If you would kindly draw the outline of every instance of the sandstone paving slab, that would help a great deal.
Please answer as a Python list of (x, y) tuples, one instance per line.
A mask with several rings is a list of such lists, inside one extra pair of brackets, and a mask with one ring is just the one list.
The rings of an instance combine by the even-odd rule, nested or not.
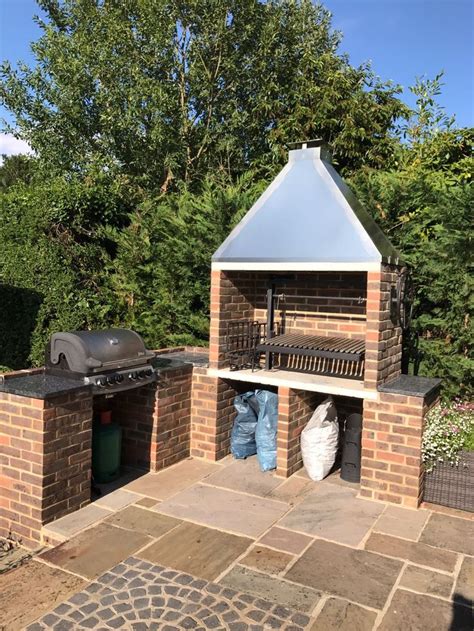
[(264, 498), (254, 497), (224, 489), (198, 484), (183, 491), (174, 497), (159, 504), (154, 510), (179, 519), (186, 519), (212, 527), (252, 537), (258, 537), (283, 515), (289, 509), (287, 504)]
[(103, 496), (94, 502), (95, 505), (104, 508), (115, 511), (123, 508), (137, 501), (141, 497), (137, 494), (123, 489), (117, 489)]
[(146, 474), (126, 485), (124, 489), (160, 500), (164, 500), (178, 493), (189, 486), (205, 478), (214, 472), (219, 470), (223, 467), (215, 463), (206, 462), (192, 459), (188, 459), (157, 473), (150, 473)]
[(449, 598), (453, 584), (453, 578), (447, 575), (417, 567), (418, 566), (408, 565), (402, 575), (399, 585), (406, 588), (431, 595), (440, 597)]
[(309, 587), (335, 595), (372, 608), (382, 609), (403, 565), (401, 562), (362, 550), (355, 550), (348, 547), (321, 540), (316, 540), (286, 574), (285, 578)]
[(79, 534), (62, 544), (43, 553), (41, 557), (50, 563), (89, 578), (94, 578), (152, 541), (150, 537), (138, 532), (129, 531), (107, 524), (102, 523)]
[(470, 557), (465, 557), (463, 560), (456, 584), (453, 597), (457, 600), (474, 601), (474, 559)]
[(336, 598), (329, 598), (325, 603), (320, 613), (313, 624), (308, 631), (328, 631), (332, 630), (345, 631), (372, 631), (377, 614), (347, 601)]
[(277, 574), (283, 571), (287, 566), (289, 562), (295, 558), (294, 556), (283, 552), (277, 551), (261, 546), (257, 545), (250, 549), (247, 555), (240, 560), (239, 563), (246, 566), (265, 573), (273, 574)]
[(453, 573), (457, 559), (457, 555), (452, 552), (424, 544), (425, 543), (414, 542), (378, 533), (372, 533), (367, 541), (365, 545), (365, 549), (389, 556), (408, 560), (415, 564), (427, 566), (436, 569)]
[(443, 506), (439, 504), (434, 504), (429, 502), (423, 501), (422, 505), (423, 509), (427, 510), (434, 513), (441, 514), (445, 514), (454, 517), (470, 520), (474, 522), (474, 512), (467, 512), (463, 510), (450, 507)]
[(139, 553), (140, 557), (149, 561), (174, 568), (210, 580), (215, 579), (252, 544), (252, 539), (227, 533), (190, 523), (186, 521), (156, 542), (146, 548)]
[(179, 525), (181, 521), (134, 505), (128, 507), (121, 511), (114, 514), (105, 520), (105, 523), (110, 524), (136, 532), (139, 532), (154, 538), (157, 538)]
[(238, 459), (206, 478), (206, 484), (211, 484), (220, 487), (264, 497), (268, 495), (276, 487), (282, 484), (282, 479), (275, 477), (274, 472), (261, 472), (256, 457), (251, 457), (246, 459)]
[(378, 629), (380, 631), (472, 631), (472, 611), (467, 607), (447, 602), (440, 599), (399, 589), (395, 593)]
[(81, 591), (62, 603), (28, 627), (26, 631), (43, 631), (47, 629), (120, 629), (173, 631), (179, 629), (247, 631), (261, 631), (269, 629), (281, 629), (285, 631), (302, 631), (309, 623), (309, 617), (300, 611), (283, 605), (275, 600), (268, 600), (195, 577), (189, 574), (175, 571), (131, 557), (122, 562)]
[(352, 489), (358, 493), (360, 489), (360, 483), (356, 483), (343, 480), (340, 476), (340, 470), (336, 470), (325, 478), (322, 482), (323, 485), (330, 484), (334, 484), (343, 487)]
[(5, 631), (17, 631), (31, 622), (40, 615), (44, 614), (75, 592), (82, 589), (86, 585), (85, 581), (58, 568), (54, 568), (35, 560), (31, 560), (25, 564), (0, 576), (0, 630)]
[(432, 513), (429, 520), (420, 537), (420, 541), (429, 545), (447, 549), (474, 556), (474, 522), (468, 519), (462, 519), (442, 514)]
[(135, 502), (135, 504), (146, 508), (150, 508), (154, 506), (158, 503), (156, 499), (148, 497), (143, 497), (141, 498)]
[(235, 590), (247, 592), (278, 603), (283, 606), (293, 608), (305, 612), (310, 612), (321, 598), (321, 593), (311, 588), (293, 584), (242, 566), (235, 566), (232, 570), (221, 579), (219, 583)]
[(259, 543), (293, 554), (300, 554), (307, 545), (313, 541), (312, 537), (274, 526), (259, 539)]
[(78, 510), (48, 524), (43, 529), (44, 533), (59, 537), (61, 540), (69, 538), (85, 528), (86, 528), (103, 519), (111, 514), (110, 510), (92, 503)]
[(357, 498), (353, 489), (327, 484), (310, 493), (301, 503), (296, 506), (279, 522), (281, 526), (349, 545), (357, 546), (367, 533), (383, 510), (383, 504)]
[(385, 510), (376, 523), (374, 527), (374, 531), (416, 541), (418, 538), (431, 512), (424, 510), (413, 510), (389, 505)]
[(275, 488), (269, 493), (268, 497), (277, 500), (286, 502), (290, 505), (294, 505), (300, 502), (309, 493), (315, 489), (316, 483), (311, 480), (294, 475)]
[(303, 478), (307, 480), (310, 480), (310, 478), (304, 466), (298, 470), (293, 474), (294, 476)]

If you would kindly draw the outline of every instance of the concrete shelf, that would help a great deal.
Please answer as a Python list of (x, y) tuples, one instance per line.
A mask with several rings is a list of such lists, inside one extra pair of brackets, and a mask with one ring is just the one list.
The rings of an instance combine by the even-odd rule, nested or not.
[(297, 390), (309, 391), (342, 396), (373, 400), (378, 400), (378, 390), (365, 388), (362, 381), (351, 379), (281, 370), (268, 370), (260, 369), (252, 371), (251, 369), (238, 370), (222, 369), (209, 369), (208, 376), (224, 379), (247, 382), (271, 386), (282, 386)]

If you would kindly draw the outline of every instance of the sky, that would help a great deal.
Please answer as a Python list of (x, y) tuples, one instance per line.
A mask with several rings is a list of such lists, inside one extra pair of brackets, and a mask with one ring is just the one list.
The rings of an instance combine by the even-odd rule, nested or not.
[[(416, 77), (426, 76), (431, 78), (444, 69), (443, 92), (438, 100), (445, 108), (448, 115), (455, 114), (458, 126), (472, 126), (474, 122), (474, 0), (323, 0), (323, 4), (333, 13), (333, 26), (344, 34), (340, 49), (349, 55), (351, 63), (355, 65), (371, 60), (374, 71), (384, 80), (390, 79), (404, 88), (403, 99), (411, 106), (415, 105), (408, 89), (415, 81)], [(15, 65), (20, 59), (30, 64), (34, 62), (29, 43), (39, 37), (41, 31), (33, 21), (33, 15), (38, 14), (39, 10), (34, 0), (0, 0), (0, 61), (8, 60)], [(0, 133), (0, 155), (24, 152), (26, 148), (24, 143), (6, 134)], [(0, 118), (12, 119), (0, 104)]]

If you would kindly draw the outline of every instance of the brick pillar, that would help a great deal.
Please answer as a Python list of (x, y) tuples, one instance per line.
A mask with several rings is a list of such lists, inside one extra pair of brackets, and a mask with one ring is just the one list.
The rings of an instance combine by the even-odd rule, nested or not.
[(22, 541), (23, 545), (31, 548), (37, 546), (41, 539), (41, 528), (45, 524), (85, 505), (90, 501), (91, 438), (92, 420), (92, 401), (89, 393), (81, 391), (45, 400), (0, 393), (0, 536), (7, 536), (10, 531)]
[(209, 354), (209, 364), (211, 368), (219, 368), (225, 363), (221, 348), (221, 342), (225, 333), (223, 306), (222, 302), (225, 294), (225, 274), (220, 271), (212, 270), (211, 275), (210, 314), (210, 331)]
[(235, 411), (233, 405), (233, 400), (236, 394), (234, 387), (224, 380), (207, 375), (207, 369), (195, 367), (193, 378), (193, 389), (191, 411), (191, 455), (216, 461), (228, 454), (230, 449), (230, 437)]
[(428, 401), (422, 396), (412, 396), (381, 392), (377, 401), (364, 400), (362, 444), (362, 462), (360, 496), (416, 508), (422, 500), (424, 473), (421, 454), (421, 445), (426, 413), (437, 401)]
[(394, 266), (382, 265), (379, 271), (369, 271), (367, 281), (366, 345), (364, 380), (365, 387), (374, 389), (379, 385), (396, 378), (401, 372), (402, 338), (402, 332), (400, 327), (391, 321), (391, 288), (396, 285), (398, 268)]
[(187, 365), (180, 368), (163, 372), (158, 385), (155, 410), (156, 419), (153, 437), (151, 470), (156, 471), (187, 458), (190, 454), (191, 410), (192, 383), (193, 369), (192, 365)]
[(247, 272), (222, 272), (214, 269), (211, 273), (211, 297), (209, 366), (216, 369), (228, 367), (228, 363), (225, 356), (225, 337), (227, 330), (227, 324), (229, 320), (253, 320), (255, 306), (252, 301), (255, 294), (255, 276)]

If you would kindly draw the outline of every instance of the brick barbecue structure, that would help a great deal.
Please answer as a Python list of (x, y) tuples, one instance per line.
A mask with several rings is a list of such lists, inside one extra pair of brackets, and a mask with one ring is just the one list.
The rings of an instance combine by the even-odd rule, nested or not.
[[(210, 369), (198, 377), (198, 389), (193, 400), (193, 424), (192, 455), (217, 460), (228, 453), (233, 417), (232, 399), (237, 393), (256, 387), (272, 388), (280, 395), (277, 440), (277, 474), (287, 477), (302, 466), (299, 442), (300, 434), (315, 408), (328, 394), (333, 395), (341, 419), (351, 412), (363, 414), (362, 457), (360, 492), (362, 496), (410, 507), (418, 507), (423, 493), (423, 469), (421, 457), (421, 442), (425, 415), (437, 399), (440, 381), (401, 375), (402, 349), (401, 284), (405, 271), (400, 256), (331, 166), (329, 153), (319, 142), (305, 143), (291, 151), (288, 164), (213, 256), (211, 290)], [(229, 350), (231, 343), (229, 332), (236, 322), (252, 328), (257, 338), (257, 357), (251, 357), (252, 367), (237, 366)], [(307, 356), (300, 348), (325, 348), (325, 338), (330, 346), (345, 350), (355, 346), (363, 349), (359, 362), (329, 359)], [(286, 340), (286, 354), (262, 367), (258, 349), (263, 329), (267, 344)]]
[[(32, 549), (42, 543), (42, 526), (91, 502), (92, 421), (96, 411), (106, 406), (123, 429), (122, 464), (154, 472), (190, 456), (216, 461), (229, 454), (231, 432), (235, 416), (234, 396), (250, 389), (266, 388), (278, 393), (277, 475), (287, 477), (302, 467), (299, 435), (318, 404), (331, 394), (341, 420), (354, 411), (363, 416), (360, 496), (416, 508), (423, 495), (422, 435), (426, 413), (437, 401), (439, 381), (401, 375), (402, 332), (397, 293), (404, 267), (400, 257), (329, 164), (327, 153), (318, 142), (290, 151), (290, 161), (216, 253), (212, 263), (209, 355), (204, 349), (182, 348), (157, 352), (159, 381), (106, 398), (93, 395), (86, 385), (46, 374), (40, 369), (7, 374), (0, 386), (0, 537), (11, 534)], [(237, 322), (258, 333), (245, 348), (250, 364), (236, 367), (229, 349), (229, 325)], [(278, 342), (278, 335), (296, 342), (286, 353), (260, 351), (258, 345)], [(312, 355), (300, 350), (311, 346)]]

